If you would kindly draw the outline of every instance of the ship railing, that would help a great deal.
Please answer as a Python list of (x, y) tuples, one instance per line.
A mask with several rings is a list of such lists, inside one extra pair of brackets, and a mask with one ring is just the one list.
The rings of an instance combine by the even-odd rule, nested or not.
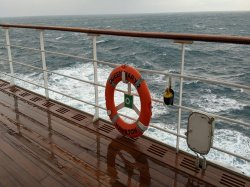
[[(151, 74), (157, 74), (180, 79), (179, 94), (179, 103), (172, 106), (178, 108), (178, 120), (176, 132), (156, 126), (151, 124), (150, 126), (159, 130), (176, 136), (176, 151), (179, 152), (180, 148), (180, 138), (186, 139), (186, 136), (180, 134), (182, 110), (194, 112), (199, 112), (215, 118), (241, 125), (245, 127), (249, 128), (250, 124), (241, 120), (238, 120), (212, 113), (206, 112), (190, 107), (182, 105), (183, 87), (183, 83), (184, 79), (189, 80), (198, 80), (207, 83), (220, 85), (248, 90), (250, 90), (250, 86), (215, 79), (211, 79), (184, 74), (185, 52), (185, 46), (195, 41), (237, 44), (250, 45), (250, 37), (230, 36), (195, 34), (162, 33), (156, 32), (138, 32), (94, 29), (90, 29), (66, 27), (42, 26), (0, 24), (0, 27), (5, 30), (5, 42), (4, 47), (7, 48), (8, 55), (8, 59), (4, 58), (0, 59), (9, 63), (10, 67), (10, 73), (1, 72), (2, 74), (11, 78), (10, 83), (11, 85), (15, 85), (15, 79), (19, 80), (44, 89), (46, 99), (50, 99), (49, 95), (49, 91), (53, 92), (72, 99), (95, 107), (94, 120), (99, 119), (99, 109), (107, 111), (105, 110), (107, 109), (99, 105), (98, 87), (102, 87), (105, 88), (105, 85), (99, 83), (97, 71), (98, 69), (98, 64), (103, 64), (112, 67), (120, 66), (111, 62), (102, 61), (97, 59), (97, 37), (101, 35), (105, 35), (127, 37), (149, 38), (173, 40), (176, 43), (181, 45), (181, 58), (180, 73), (173, 73), (162, 71), (137, 68), (140, 72)], [(47, 30), (84, 33), (89, 35), (92, 39), (92, 44), (93, 58), (88, 58), (81, 56), (54, 51), (45, 50), (44, 43), (44, 31)], [(48, 70), (47, 68), (45, 56), (46, 53), (51, 54), (70, 57), (78, 59), (93, 61), (94, 75), (94, 82), (85, 80)], [(95, 89), (95, 103), (92, 103), (49, 88), (48, 79), (48, 73), (58, 75), (93, 85)], [(40, 35), (40, 49), (17, 45), (10, 45), (9, 29), (18, 28), (38, 30)], [(11, 47), (27, 50), (36, 51), (41, 54), (42, 68), (40, 68), (17, 61), (12, 59)], [(13, 67), (13, 63), (19, 64), (43, 72), (44, 85), (40, 85), (16, 76)], [(250, 162), (250, 158), (245, 157), (233, 152), (214, 146), (212, 146), (213, 149), (241, 159)], [(152, 97), (153, 102), (164, 104), (165, 103), (161, 100)], [(137, 120), (132, 117), (122, 114), (120, 115), (132, 120)], [(126, 93), (126, 91), (117, 88), (116, 91)], [(136, 92), (131, 95), (138, 96)]]

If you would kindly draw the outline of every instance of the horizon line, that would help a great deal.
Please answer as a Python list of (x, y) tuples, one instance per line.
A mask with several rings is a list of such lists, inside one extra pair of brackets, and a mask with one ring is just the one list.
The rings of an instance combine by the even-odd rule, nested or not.
[(61, 14), (57, 14), (39, 15), (32, 15), (14, 16), (3, 16), (5, 17), (0, 16), (0, 18), (14, 18), (37, 17), (45, 17), (62, 16), (104, 16), (121, 15), (134, 15), (157, 14), (170, 14), (187, 13), (211, 13), (215, 12), (219, 13), (236, 12), (250, 12), (250, 10), (224, 10), (220, 11), (216, 10), (217, 11), (210, 10), (212, 11), (188, 11), (164, 12), (154, 12), (136, 13), (113, 13), (95, 14), (96, 13), (90, 14), (67, 14), (63, 15)]

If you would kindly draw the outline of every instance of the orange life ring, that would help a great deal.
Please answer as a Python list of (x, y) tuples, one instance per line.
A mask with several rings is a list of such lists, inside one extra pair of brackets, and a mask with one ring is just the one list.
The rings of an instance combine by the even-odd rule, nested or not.
[[(106, 83), (105, 95), (106, 103), (106, 108), (109, 116), (112, 122), (115, 126), (117, 130), (121, 133), (126, 136), (133, 137), (137, 137), (143, 134), (144, 131), (148, 128), (150, 121), (152, 113), (151, 108), (152, 110), (151, 103), (151, 98), (149, 90), (145, 80), (143, 80), (139, 72), (134, 68), (125, 64), (113, 69)], [(114, 93), (116, 86), (120, 81), (129, 82), (135, 86), (139, 95), (141, 104), (141, 109), (139, 113), (139, 117), (137, 121), (131, 124), (127, 123), (122, 119), (120, 118), (115, 105), (114, 98)]]

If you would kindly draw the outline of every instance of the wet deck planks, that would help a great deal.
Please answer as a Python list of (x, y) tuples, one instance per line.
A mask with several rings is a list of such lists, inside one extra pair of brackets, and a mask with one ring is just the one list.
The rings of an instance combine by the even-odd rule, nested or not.
[[(99, 120), (96, 124), (92, 124), (92, 116), (54, 101), (47, 102), (43, 97), (28, 91), (21, 88), (12, 89), (8, 84), (0, 87), (0, 157), (1, 161), (0, 168), (0, 186), (115, 186), (238, 186), (250, 186), (249, 179), (233, 174), (227, 174), (234, 178), (236, 182), (232, 184), (231, 182), (225, 185), (221, 183), (221, 176), (225, 173), (229, 173), (218, 168), (209, 167), (208, 171), (203, 172), (199, 169), (192, 168), (189, 163), (194, 162), (194, 158), (181, 153), (176, 155), (173, 149), (154, 142), (146, 137), (142, 137), (137, 139), (132, 139), (121, 137), (117, 131), (107, 122)], [(214, 175), (215, 169), (219, 175)]]

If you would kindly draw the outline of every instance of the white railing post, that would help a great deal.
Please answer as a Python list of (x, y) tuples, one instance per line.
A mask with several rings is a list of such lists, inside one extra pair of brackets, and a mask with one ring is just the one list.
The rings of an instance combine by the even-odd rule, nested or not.
[(181, 44), (181, 58), (180, 75), (180, 81), (179, 96), (179, 100), (178, 117), (177, 131), (176, 146), (176, 150), (177, 154), (179, 152), (180, 136), (181, 121), (182, 105), (182, 101), (183, 85), (183, 80), (184, 70), (185, 54), (185, 44), (191, 44), (194, 42), (192, 41), (176, 40), (175, 43), (177, 43)]
[(47, 68), (45, 56), (44, 41), (43, 29), (42, 31), (41, 29), (40, 34), (40, 48), (42, 61), (43, 71), (44, 84), (45, 90), (45, 96), (47, 100), (49, 99), (48, 84), (48, 77)]
[(13, 64), (12, 59), (12, 55), (10, 45), (9, 31), (8, 27), (5, 31), (6, 37), (6, 44), (8, 55), (8, 59), (10, 67), (10, 71), (11, 77), (10, 84), (11, 86), (15, 85), (14, 74)]
[[(177, 132), (176, 149), (177, 154), (179, 151), (180, 132), (181, 122), (181, 117), (182, 109), (179, 107), (178, 110), (178, 119)], [(185, 56), (185, 44), (183, 43), (181, 43), (182, 47), (181, 52), (182, 50), (181, 55), (181, 60), (180, 75), (182, 76), (184, 72), (184, 68)], [(183, 79), (181, 76), (180, 80), (179, 97), (179, 106), (181, 106), (182, 106), (182, 99), (183, 83)]]
[(92, 35), (93, 52), (93, 59), (94, 75), (94, 79), (95, 87), (94, 85), (95, 91), (95, 112), (93, 122), (97, 121), (99, 118), (99, 108), (96, 106), (99, 106), (99, 101), (98, 88), (98, 84), (97, 86), (98, 82), (97, 69), (97, 50), (96, 41), (97, 35)]

